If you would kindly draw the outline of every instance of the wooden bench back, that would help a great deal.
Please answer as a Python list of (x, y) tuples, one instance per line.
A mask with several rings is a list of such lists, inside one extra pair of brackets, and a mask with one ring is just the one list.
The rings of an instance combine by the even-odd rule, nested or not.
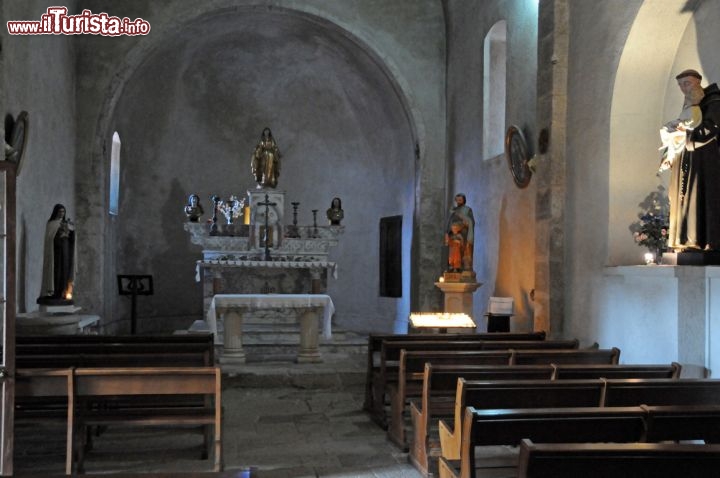
[(646, 379), (651, 378), (655, 379), (660, 378), (679, 378), (681, 371), (681, 364), (674, 362), (667, 365), (654, 364), (642, 365), (615, 365), (593, 364), (554, 364), (555, 370), (554, 379), (592, 379), (597, 378), (620, 379), (628, 379), (633, 378)]
[(503, 341), (511, 340), (520, 341), (541, 341), (546, 339), (546, 332), (542, 331), (541, 332), (519, 333), (483, 333), (459, 334), (370, 334), (368, 338), (368, 353), (379, 352), (383, 341), (446, 341), (469, 340), (481, 340), (490, 341), (494, 340)]
[(442, 350), (451, 351), (474, 350), (510, 350), (515, 349), (522, 350), (526, 349), (535, 350), (576, 350), (578, 346), (577, 340), (530, 341), (468, 340), (441, 341), (425, 340), (416, 340), (406, 341), (394, 340), (384, 342), (381, 346), (381, 362), (385, 363), (399, 360), (400, 350), (414, 350), (425, 351)]
[(192, 335), (181, 337), (194, 338), (184, 342), (179, 340), (154, 342), (130, 341), (126, 343), (114, 339), (105, 339), (99, 342), (85, 341), (62, 343), (52, 341), (48, 343), (35, 342), (18, 344), (16, 348), (16, 363), (19, 368), (82, 367), (160, 366), (214, 366), (214, 344), (207, 340), (196, 340)]
[(482, 351), (484, 342), (480, 340), (432, 341), (401, 341), (383, 342), (381, 349), (380, 358), (381, 362), (380, 367), (383, 371), (400, 360), (401, 351), (420, 351), (424, 352), (435, 351), (458, 352), (463, 351)]
[(510, 349), (556, 350), (571, 350), (579, 348), (579, 342), (576, 338), (569, 340), (555, 340), (533, 341), (501, 341), (497, 340), (491, 341), (483, 341), (483, 350)]
[(157, 335), (30, 335), (16, 335), (16, 345), (37, 344), (89, 344), (112, 343), (149, 343), (153, 344), (166, 343), (213, 343), (213, 334), (209, 333), (193, 333), (189, 334)]
[(211, 394), (220, 397), (221, 372), (219, 367), (134, 367), (132, 368), (79, 368), (75, 370), (75, 381), (76, 393), (77, 397), (98, 396), (157, 395), (190, 395), (195, 394), (204, 395)]
[(520, 448), (518, 478), (574, 478), (586, 476), (603, 477), (706, 478), (720, 468), (720, 445), (652, 444), (619, 444), (615, 443), (579, 444), (534, 444), (529, 440), (522, 440)]
[(547, 380), (551, 379), (555, 369), (552, 365), (530, 365), (526, 366), (498, 365), (462, 365), (442, 364), (433, 361), (425, 363), (423, 381), (429, 396), (437, 394), (445, 395), (449, 392), (454, 395), (457, 388), (457, 382), (460, 377), (470, 381), (517, 380)]
[(409, 350), (403, 349), (398, 360), (398, 369), (404, 374), (418, 374), (421, 379), (425, 369), (425, 364), (429, 362), (435, 365), (468, 366), (509, 366), (512, 354), (509, 350), (419, 350)]
[(513, 357), (513, 365), (554, 364), (618, 364), (620, 353), (618, 348), (610, 349), (591, 349), (569, 350), (516, 350)]
[(474, 446), (499, 445), (517, 445), (522, 438), (529, 438), (537, 442), (636, 442), (645, 440), (645, 419), (647, 412), (641, 407), (582, 407), (480, 410), (468, 407), (465, 412), (463, 429), (467, 430), (466, 435)]
[(607, 381), (604, 403), (607, 407), (620, 406), (633, 406), (642, 404), (649, 405), (720, 405), (720, 379), (689, 379), (625, 380), (613, 379)]
[(701, 405), (679, 406), (669, 405), (671, 406), (642, 406), (648, 413), (647, 436), (647, 441), (655, 442), (664, 441), (697, 440), (703, 440), (707, 443), (720, 443), (720, 405)]
[(596, 380), (565, 380), (561, 381), (541, 380), (474, 381), (468, 381), (462, 378), (458, 380), (456, 396), (456, 407), (460, 407), (460, 413), (455, 417), (461, 420), (463, 408), (470, 406), (479, 409), (530, 408), (585, 407), (591, 407), (602, 406), (602, 400), (604, 388), (604, 381), (600, 379)]

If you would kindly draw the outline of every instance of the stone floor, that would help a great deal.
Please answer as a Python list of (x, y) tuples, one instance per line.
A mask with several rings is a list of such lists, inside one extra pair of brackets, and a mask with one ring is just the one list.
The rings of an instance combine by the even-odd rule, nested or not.
[[(224, 458), (226, 470), (239, 470), (249, 467), (261, 478), (308, 477), (348, 477), (417, 478), (421, 476), (407, 461), (407, 455), (386, 440), (385, 432), (375, 425), (361, 409), (364, 396), (365, 355), (326, 356), (323, 364), (296, 364), (287, 362), (257, 363), (238, 366), (223, 366)], [(93, 449), (86, 458), (87, 473), (201, 471), (210, 469), (211, 462), (198, 459), (203, 442), (199, 433), (153, 428), (132, 428), (112, 427), (96, 438)], [(64, 459), (64, 429), (61, 425), (37, 427), (18, 424), (16, 430), (15, 474), (31, 473), (62, 474)]]

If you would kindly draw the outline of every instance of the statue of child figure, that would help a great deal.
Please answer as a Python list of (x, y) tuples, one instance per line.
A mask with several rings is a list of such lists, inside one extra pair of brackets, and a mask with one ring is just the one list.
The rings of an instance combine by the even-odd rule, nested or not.
[(458, 222), (453, 222), (450, 226), (450, 231), (447, 235), (448, 254), (449, 272), (458, 272), (462, 271), (463, 267), (462, 261), (463, 257), (463, 252), (465, 244), (465, 239), (462, 233), (463, 228), (463, 224)]

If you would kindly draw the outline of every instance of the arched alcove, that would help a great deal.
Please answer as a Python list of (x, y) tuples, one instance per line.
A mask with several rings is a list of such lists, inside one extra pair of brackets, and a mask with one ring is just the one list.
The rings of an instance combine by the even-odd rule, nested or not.
[[(610, 124), (609, 199), (608, 265), (629, 264), (640, 264), (644, 251), (636, 245), (629, 230), (629, 225), (638, 219), (639, 205), (648, 194), (668, 179), (656, 176), (660, 160), (658, 131), (661, 125), (670, 118), (664, 117), (669, 86), (674, 80), (674, 70), (681, 42), (693, 13), (686, 10), (687, 0), (645, 0), (639, 10), (624, 46), (614, 83)], [(681, 105), (682, 99), (679, 95), (673, 102), (676, 110)]]
[[(306, 225), (312, 223), (311, 209), (320, 209), (319, 220), (335, 195), (343, 199), (346, 231), (332, 257), (340, 263), (339, 279), (329, 281), (329, 292), (334, 298), (341, 324), (357, 330), (390, 330), (387, 318), (408, 310), (409, 296), (409, 269), (405, 275), (402, 300), (378, 299), (377, 253), (379, 217), (401, 214), (412, 224), (415, 180), (415, 129), (398, 88), (381, 64), (347, 35), (323, 21), (286, 10), (243, 10), (198, 18), (149, 53), (123, 85), (108, 123), (123, 131), (123, 166), (120, 212), (115, 231), (117, 273), (152, 273), (155, 278), (155, 296), (146, 299), (140, 314), (158, 319), (202, 314), (201, 286), (194, 282), (194, 263), (199, 257), (199, 247), (191, 245), (183, 227), (182, 207), (189, 193), (198, 193), (208, 212), (210, 194), (242, 196), (255, 186), (250, 175), (250, 156), (264, 126), (270, 127), (284, 157), (278, 188), (287, 192), (287, 201), (300, 201), (298, 223)], [(410, 257), (410, 237), (403, 239), (403, 257)]]

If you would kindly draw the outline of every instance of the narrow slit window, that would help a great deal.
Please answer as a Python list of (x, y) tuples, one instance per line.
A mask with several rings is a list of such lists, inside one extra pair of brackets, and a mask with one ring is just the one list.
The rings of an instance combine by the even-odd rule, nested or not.
[(507, 25), (504, 19), (494, 24), (485, 37), (483, 52), (483, 158), (487, 160), (502, 154), (504, 150), (506, 90), (507, 34)]
[(118, 133), (114, 131), (112, 142), (110, 162), (110, 174), (109, 197), (109, 214), (114, 215), (118, 215), (119, 203), (120, 170), (120, 161), (121, 141)]

